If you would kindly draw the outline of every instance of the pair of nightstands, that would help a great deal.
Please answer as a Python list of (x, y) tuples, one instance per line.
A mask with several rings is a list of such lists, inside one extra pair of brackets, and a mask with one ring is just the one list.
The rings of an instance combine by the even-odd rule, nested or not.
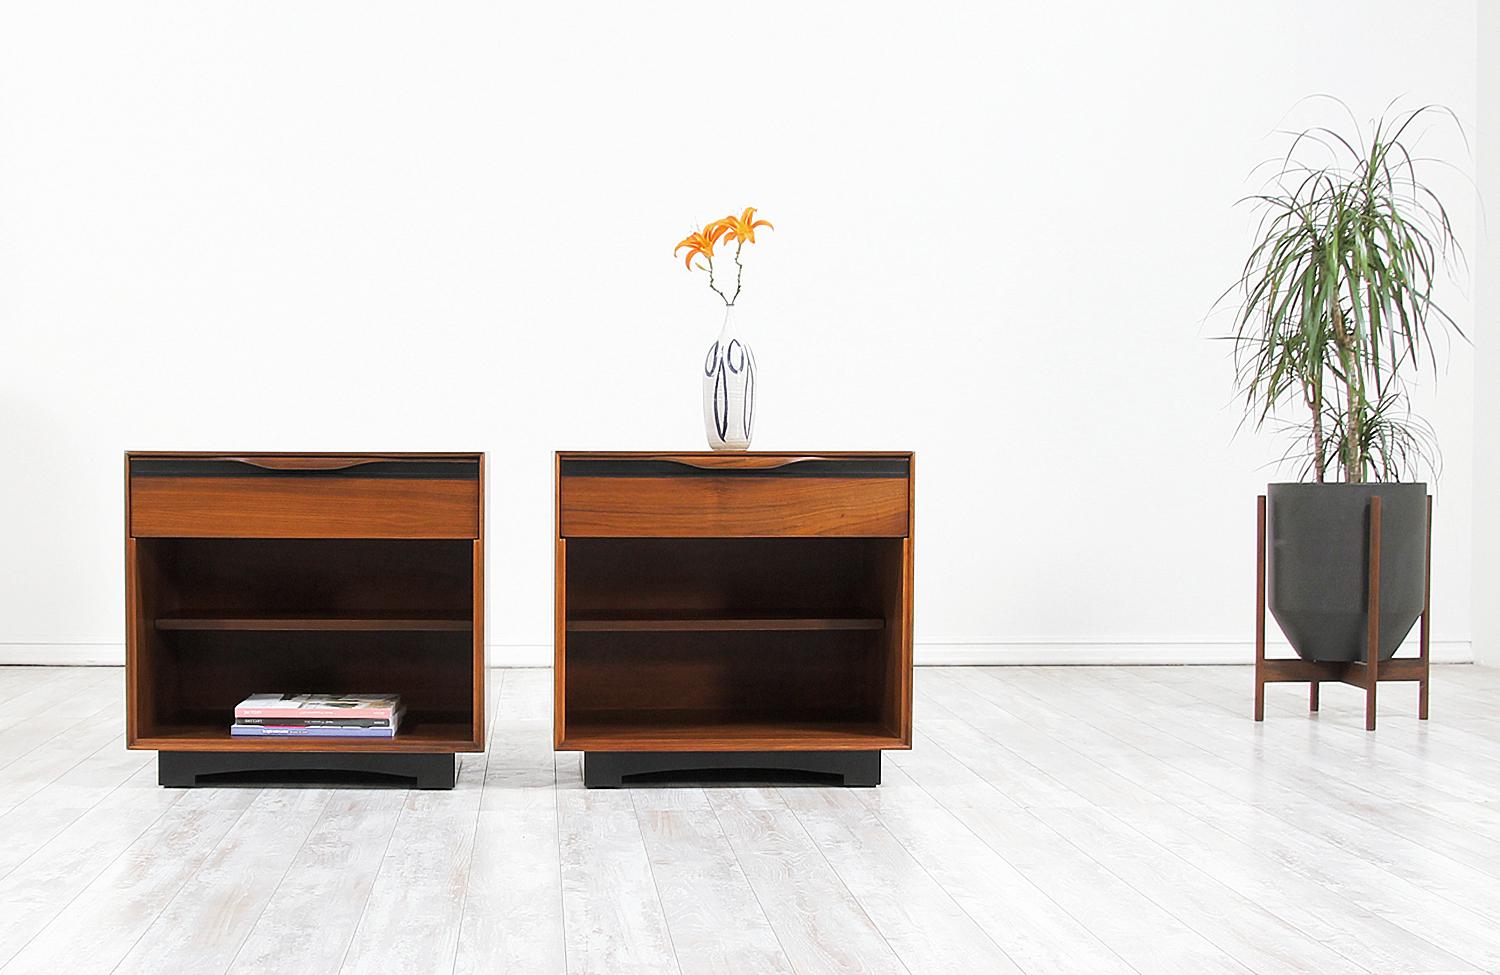
[[(456, 753), (484, 750), (484, 454), (201, 454), (131, 453), (126, 457), (128, 745), (158, 751), (162, 784), (188, 786), (233, 773), (310, 769), (384, 772), (414, 778), (419, 787), (452, 787)], [(557, 749), (583, 752), (586, 785), (622, 785), (631, 775), (682, 770), (768, 768), (835, 773), (847, 784), (878, 784), (881, 750), (911, 747), (912, 454), (564, 453), (557, 455), (555, 727)], [(409, 711), (394, 739), (233, 739), (228, 715), (244, 695), (271, 690), (400, 693)]]

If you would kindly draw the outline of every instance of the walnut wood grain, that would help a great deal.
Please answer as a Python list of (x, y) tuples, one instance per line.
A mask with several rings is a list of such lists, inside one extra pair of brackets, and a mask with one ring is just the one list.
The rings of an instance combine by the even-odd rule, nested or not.
[(227, 724), (175, 724), (163, 727), (130, 743), (132, 748), (165, 751), (238, 751), (391, 752), (438, 753), (482, 750), (474, 747), (470, 722), (403, 720), (396, 737), (387, 739), (373, 738), (363, 739), (300, 737), (235, 737), (230, 734)]
[(743, 478), (563, 477), (561, 487), (561, 534), (566, 537), (773, 537), (828, 536), (899, 537), (908, 533), (907, 478), (824, 478), (759, 480)]
[[(911, 747), (912, 521), (910, 464), (906, 476), (784, 471), (804, 461), (890, 459), (911, 460), (906, 453), (674, 454), (626, 453), (559, 453), (556, 462), (554, 744), (562, 751), (793, 751), (902, 749)], [(620, 460), (676, 464), (693, 472), (636, 474)]]
[(554, 581), (554, 639), (553, 692), (553, 739), (555, 748), (560, 748), (564, 736), (566, 720), (567, 676), (566, 656), (567, 640), (567, 541), (559, 537), (555, 542)]
[[(1264, 661), (1262, 680), (1266, 683), (1295, 683), (1308, 681), (1339, 682), (1366, 689), (1369, 680), (1370, 669), (1363, 661), (1345, 662), (1320, 662), (1289, 658), (1269, 658)], [(1421, 658), (1390, 658), (1380, 662), (1378, 669), (1378, 682), (1399, 682), (1422, 681), (1426, 680), (1427, 670)]]
[(150, 581), (143, 583), (142, 575), (150, 571), (150, 565), (142, 563), (135, 540), (127, 535), (125, 553), (126, 611), (126, 740), (133, 740), (138, 736), (137, 726), (141, 715), (148, 715), (153, 711), (154, 699), (151, 682), (142, 676), (150, 672), (156, 635), (150, 623), (156, 609), (155, 588)]
[[(484, 628), (484, 458), (482, 454), (131, 454), (126, 455), (127, 746), (165, 751), (434, 752), (482, 751), (485, 745)], [(251, 692), (277, 691), (400, 693), (408, 714), (395, 739), (231, 738), (234, 705)], [(131, 476), (131, 462), (142, 458), (238, 461), (292, 474), (220, 477), (162, 474)], [(453, 479), (313, 475), (364, 462), (409, 462), (464, 464), (465, 473)]]
[(656, 614), (646, 615), (627, 615), (616, 614), (606, 617), (575, 617), (568, 619), (566, 629), (575, 632), (690, 632), (749, 631), (753, 632), (839, 630), (881, 630), (885, 625), (883, 617), (825, 617), (733, 614), (725, 615), (683, 614), (668, 616)]
[(486, 630), (486, 558), (485, 549), (487, 493), (487, 456), (481, 452), (478, 457), (479, 474), (475, 516), (476, 534), (471, 550), (471, 569), (470, 602), (472, 620), (470, 674), (471, 678), (471, 697), (470, 706), (472, 719), (469, 726), (470, 739), (465, 749), (482, 753), (488, 741), (487, 667), (485, 650)]
[(572, 716), (567, 737), (559, 744), (562, 750), (601, 751), (764, 751), (901, 749), (904, 745), (898, 737), (876, 723), (812, 718), (798, 721), (775, 715), (747, 719), (738, 715), (709, 712), (664, 712), (577, 712)]
[(170, 616), (156, 618), (155, 625), (158, 630), (212, 631), (221, 630), (239, 630), (257, 632), (295, 631), (450, 631), (468, 632), (474, 624), (471, 619), (416, 617), (316, 617), (263, 614), (237, 617), (219, 616)]
[(310, 479), (134, 476), (130, 478), (130, 532), (134, 537), (353, 538), (478, 538), (480, 482), (472, 480)]

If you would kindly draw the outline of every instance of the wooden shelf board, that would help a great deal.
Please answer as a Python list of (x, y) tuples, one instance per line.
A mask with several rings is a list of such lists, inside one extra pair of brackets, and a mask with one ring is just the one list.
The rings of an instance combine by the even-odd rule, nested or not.
[(157, 630), (194, 631), (446, 631), (459, 632), (472, 630), (473, 620), (460, 618), (357, 616), (317, 616), (255, 613), (232, 616), (182, 615), (156, 618), (155, 625)]
[(885, 628), (881, 617), (834, 617), (791, 614), (741, 613), (727, 611), (722, 613), (641, 613), (579, 614), (567, 620), (566, 627), (569, 632), (671, 631), (804, 631), (877, 630)]
[(227, 718), (223, 724), (174, 724), (157, 726), (151, 734), (140, 736), (129, 744), (133, 749), (206, 751), (427, 752), (455, 752), (478, 751), (472, 738), (472, 726), (466, 722), (407, 721), (399, 728), (395, 738), (387, 739), (292, 737), (235, 737), (230, 734)]
[(910, 746), (875, 721), (836, 720), (760, 714), (741, 716), (725, 712), (665, 711), (596, 711), (568, 713), (560, 750), (605, 751), (729, 751), (902, 749)]

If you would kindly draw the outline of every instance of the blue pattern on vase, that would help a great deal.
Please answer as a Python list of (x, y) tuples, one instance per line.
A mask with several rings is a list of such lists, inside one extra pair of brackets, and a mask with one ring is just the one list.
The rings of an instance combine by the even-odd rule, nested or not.
[(705, 427), (710, 446), (717, 450), (742, 450), (748, 448), (754, 421), (755, 360), (752, 350), (734, 335), (730, 319), (728, 313), (720, 337), (712, 344), (705, 359), (703, 377)]

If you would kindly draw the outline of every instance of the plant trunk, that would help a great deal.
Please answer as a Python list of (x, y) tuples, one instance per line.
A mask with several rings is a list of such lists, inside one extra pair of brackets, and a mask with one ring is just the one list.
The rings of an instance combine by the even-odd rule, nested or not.
[(1345, 400), (1345, 419), (1341, 449), (1346, 483), (1362, 483), (1364, 479), (1364, 462), (1360, 421), (1359, 405), (1362, 401), (1362, 390), (1358, 389), (1359, 377), (1352, 340), (1345, 328), (1345, 320), (1336, 298), (1331, 298), (1333, 331), (1344, 376)]
[(1326, 463), (1322, 417), (1322, 401), (1321, 382), (1312, 382), (1306, 387), (1305, 396), (1306, 402), (1312, 414), (1312, 438), (1313, 444), (1315, 483), (1323, 483), (1325, 479)]
[[(1346, 482), (1351, 483), (1362, 483), (1364, 479), (1364, 456), (1362, 442), (1361, 420), (1359, 412), (1359, 403), (1360, 397), (1353, 382), (1347, 382), (1346, 387), (1346, 409), (1347, 413), (1346, 430)], [(1346, 373), (1354, 367), (1353, 356), (1348, 355), (1345, 364)]]

